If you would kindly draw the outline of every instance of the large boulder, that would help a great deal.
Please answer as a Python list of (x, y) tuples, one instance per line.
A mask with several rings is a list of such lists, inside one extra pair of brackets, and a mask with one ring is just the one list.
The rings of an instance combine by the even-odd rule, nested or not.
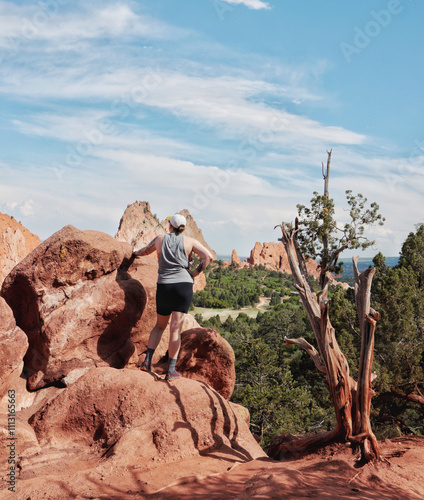
[[(181, 372), (183, 377), (207, 383), (223, 397), (229, 400), (233, 392), (235, 384), (235, 356), (232, 347), (218, 332), (209, 328), (201, 328), (191, 315), (187, 315), (181, 336), (181, 346), (177, 363), (177, 370)], [(167, 331), (164, 331), (164, 338), (155, 352), (152, 365), (154, 372), (163, 375), (167, 372), (168, 365), (168, 357), (167, 353), (168, 341)], [(144, 356), (140, 356), (139, 365), (144, 360)]]
[(41, 243), (39, 237), (33, 234), (14, 218), (8, 215), (0, 213), (0, 288), (4, 279), (14, 267), (34, 249)]
[(124, 367), (136, 352), (131, 337), (131, 332), (141, 315), (146, 301), (146, 296), (142, 285), (126, 272), (132, 251), (131, 246), (120, 242), (108, 235), (97, 231), (81, 231), (71, 226), (66, 226), (41, 244), (12, 270), (4, 282), (1, 293), (13, 311), (17, 324), (28, 336), (29, 348), (24, 359), (29, 378), (29, 389), (37, 389), (53, 382), (61, 381), (67, 384), (73, 382), (92, 366), (103, 366)]
[(16, 324), (12, 311), (3, 298), (0, 296), (0, 390), (0, 400), (7, 396), (9, 389), (13, 394), (17, 391), (18, 380), (21, 374), (23, 367), (23, 358), (28, 347), (28, 342), (25, 334)]
[(233, 409), (231, 404), (205, 384), (192, 380), (184, 379), (168, 382), (145, 372), (128, 369), (98, 368), (89, 372), (34, 414), (30, 419), (41, 446), (59, 449), (73, 449), (99, 457), (109, 457), (113, 455), (115, 463), (120, 459), (125, 462), (138, 463), (155, 460), (170, 462), (190, 456), (204, 456), (224, 450), (231, 450), (238, 460), (245, 461), (266, 456), (249, 431), (244, 419)]
[(181, 349), (178, 361), (177, 369), (181, 371), (184, 377), (192, 379), (206, 382), (225, 398), (229, 399), (233, 392), (235, 384), (235, 357), (234, 352), (229, 343), (217, 332), (209, 328), (196, 328), (183, 332), (181, 338)]
[[(140, 258), (136, 258), (128, 270), (131, 277), (141, 283), (145, 292), (145, 305), (142, 314), (134, 328), (132, 338), (138, 353), (140, 354), (146, 351), (150, 332), (155, 325), (157, 316), (156, 313), (156, 293), (158, 270), (158, 263), (156, 254), (151, 254)], [(162, 340), (156, 352), (155, 360), (163, 356), (167, 349), (169, 334), (169, 325), (163, 335)]]

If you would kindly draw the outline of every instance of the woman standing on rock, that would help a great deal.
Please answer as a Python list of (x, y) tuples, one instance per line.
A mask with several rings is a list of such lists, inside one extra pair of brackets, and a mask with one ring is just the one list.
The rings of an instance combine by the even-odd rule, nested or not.
[[(192, 238), (186, 237), (182, 234), (185, 229), (186, 223), (185, 217), (179, 213), (167, 218), (169, 222), (169, 233), (155, 237), (147, 246), (133, 252), (135, 257), (151, 254), (156, 250), (159, 262), (156, 298), (157, 322), (150, 334), (146, 357), (141, 367), (143, 371), (152, 372), (151, 365), (153, 354), (161, 339), (163, 333), (171, 317), (169, 344), (168, 350), (169, 360), (168, 369), (165, 380), (172, 380), (182, 376), (175, 368), (181, 344), (181, 333), (185, 315), (188, 311), (193, 297), (193, 279), (207, 267), (212, 260), (212, 256), (208, 249), (196, 240)], [(189, 269), (189, 258), (193, 252), (203, 259), (194, 271)]]

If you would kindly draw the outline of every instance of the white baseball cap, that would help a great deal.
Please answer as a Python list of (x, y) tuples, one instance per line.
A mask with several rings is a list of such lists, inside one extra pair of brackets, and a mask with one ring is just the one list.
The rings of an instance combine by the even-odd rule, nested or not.
[(166, 218), (171, 224), (175, 229), (177, 229), (181, 226), (186, 226), (186, 218), (182, 215), (177, 213), (172, 216), (169, 216)]

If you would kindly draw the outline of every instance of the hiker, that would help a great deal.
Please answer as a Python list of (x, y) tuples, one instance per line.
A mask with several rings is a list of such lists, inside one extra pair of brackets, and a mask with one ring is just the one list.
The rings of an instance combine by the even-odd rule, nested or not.
[[(146, 356), (141, 366), (142, 371), (152, 372), (151, 365), (153, 354), (161, 339), (163, 333), (171, 317), (168, 352), (169, 360), (166, 380), (173, 380), (178, 378), (182, 375), (175, 368), (181, 344), (181, 333), (184, 320), (192, 301), (193, 295), (193, 278), (202, 273), (212, 260), (212, 256), (209, 250), (196, 240), (183, 235), (186, 225), (186, 218), (179, 213), (166, 218), (169, 222), (169, 234), (156, 236), (147, 246), (133, 252), (134, 258), (150, 254), (156, 250), (159, 262), (156, 298), (157, 322), (150, 334)], [(202, 260), (195, 270), (189, 270), (191, 253), (197, 254)]]

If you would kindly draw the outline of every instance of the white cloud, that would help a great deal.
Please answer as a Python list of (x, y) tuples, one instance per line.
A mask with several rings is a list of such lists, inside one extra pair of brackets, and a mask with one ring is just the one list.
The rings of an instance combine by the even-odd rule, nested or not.
[(258, 96), (276, 96), (282, 104), (287, 99), (286, 88), (260, 80), (249, 80), (227, 76), (215, 77), (189, 76), (181, 73), (149, 68), (137, 69), (128, 68), (119, 72), (85, 73), (89, 69), (81, 68), (77, 71), (75, 67), (71, 69), (57, 68), (39, 75), (33, 73), (28, 69), (18, 69), (13, 73), (4, 72), (3, 83), (0, 87), (0, 92), (17, 93), (22, 96), (38, 98), (87, 99), (101, 99), (106, 102), (106, 107), (110, 113), (124, 118), (138, 106), (140, 111), (143, 106), (166, 110), (178, 118), (187, 119), (204, 127), (217, 129), (219, 135), (230, 139), (241, 140), (248, 139), (247, 144), (239, 144), (247, 155), (249, 149), (269, 147), (278, 144), (307, 144), (311, 148), (311, 142), (327, 144), (359, 144), (365, 142), (365, 136), (337, 126), (323, 126), (318, 122), (307, 117), (293, 114), (258, 100)]
[(30, 216), (34, 215), (34, 201), (31, 199), (24, 201), (19, 207), (18, 205), (18, 207), (22, 215), (28, 217), (26, 216)]
[[(20, 48), (16, 44), (20, 42), (48, 41), (57, 43), (72, 40), (96, 39), (106, 37), (127, 36), (134, 36), (151, 39), (170, 37), (170, 26), (144, 15), (137, 14), (125, 3), (111, 2), (98, 6), (94, 5), (90, 6), (83, 2), (77, 2), (79, 9), (75, 12), (75, 4), (73, 10), (66, 8), (57, 1), (29, 5), (18, 6), (10, 2), (0, 2), (0, 46)], [(56, 51), (61, 47), (55, 46)]]
[(148, 154), (141, 152), (130, 152), (126, 150), (104, 148), (98, 151), (99, 158), (112, 161), (136, 182), (141, 182), (153, 190), (162, 189), (175, 194), (178, 198), (178, 193), (195, 212), (199, 212), (216, 200), (228, 197), (273, 196), (280, 195), (280, 191), (258, 176), (252, 175), (240, 170), (230, 171), (219, 168), (215, 166), (199, 165), (189, 161), (179, 160), (171, 157)]
[[(205, 129), (212, 129), (221, 138), (240, 141), (238, 155), (245, 160), (259, 149), (278, 147), (302, 148), (316, 144), (362, 144), (366, 137), (338, 126), (326, 126), (305, 116), (284, 111), (284, 104), (297, 99), (315, 101), (321, 98), (304, 87), (310, 75), (305, 68), (279, 68), (281, 84), (271, 83), (261, 79), (236, 76), (214, 69), (215, 75), (210, 77), (202, 64), (193, 65), (185, 62), (181, 70), (166, 69), (162, 56), (145, 55), (143, 49), (123, 51), (120, 45), (128, 35), (143, 37), (167, 36), (174, 37), (177, 30), (158, 21), (139, 15), (127, 3), (96, 4), (90, 7), (78, 1), (79, 9), (69, 11), (60, 6), (47, 17), (46, 24), (38, 27), (31, 42), (18, 48), (18, 59), (11, 58), (0, 66), (0, 92), (19, 100), (31, 99), (33, 103), (48, 103), (55, 99), (65, 103), (75, 101), (102, 105), (104, 113), (124, 119), (129, 113), (139, 118), (144, 109), (166, 111), (178, 119), (187, 120)], [(5, 43), (22, 32), (22, 18), (36, 20), (42, 4), (22, 7), (6, 2), (0, 2), (0, 7), (4, 15), (0, 23), (4, 30), (0, 37)], [(254, 0), (245, 0), (244, 4), (252, 8), (265, 8), (268, 4)], [(103, 47), (100, 38), (111, 35), (116, 44)], [(63, 53), (63, 47), (77, 49)], [(23, 131), (25, 124), (16, 122)], [(37, 133), (35, 124), (31, 124), (33, 131)], [(42, 135), (40, 121), (38, 133)], [(65, 130), (63, 126), (55, 131)]]
[(221, 0), (226, 3), (240, 5), (244, 5), (249, 8), (252, 9), (256, 10), (263, 9), (269, 9), (271, 8), (269, 4), (266, 2), (261, 1), (263, 0)]
[(216, 78), (194, 77), (176, 73), (157, 73), (157, 84), (134, 100), (143, 104), (167, 109), (177, 116), (182, 116), (205, 125), (219, 128), (227, 137), (235, 134), (235, 136), (257, 134), (253, 139), (264, 144), (268, 144), (293, 141), (293, 136), (309, 141), (314, 140), (336, 143), (355, 144), (362, 143), (366, 137), (336, 126), (323, 126), (318, 122), (303, 116), (299, 116), (255, 100), (260, 95), (273, 95), (279, 97), (282, 104), (286, 98), (284, 88), (262, 81), (253, 81), (224, 76)]
[[(270, 205), (276, 200), (284, 198), (284, 190), (275, 187), (257, 176), (243, 172), (229, 173), (214, 166), (200, 165), (170, 157), (149, 155), (116, 149), (100, 149), (98, 159), (86, 158), (83, 169), (69, 169), (61, 179), (45, 169), (41, 170), (35, 166), (29, 167), (25, 173), (26, 181), (25, 186), (21, 185), (22, 173), (11, 169), (6, 170), (7, 175), (3, 177), (0, 195), (11, 211), (12, 203), (20, 196), (25, 196), (29, 189), (34, 195), (32, 204), (37, 207), (35, 215), (29, 220), (30, 212), (23, 213), (22, 222), (43, 239), (68, 223), (83, 229), (96, 229), (114, 235), (125, 207), (136, 200), (145, 200), (150, 202), (153, 210), (161, 219), (173, 211), (188, 208), (201, 227), (207, 240), (223, 252), (228, 244), (241, 248), (235, 243), (240, 234), (250, 235), (250, 240), (258, 238), (273, 239), (272, 226), (279, 222), (281, 211), (278, 206), (278, 216), (261, 220), (261, 215), (269, 213)], [(223, 234), (214, 241), (215, 235), (214, 224), (220, 220), (227, 221)], [(28, 208), (23, 202), (15, 203), (12, 213), (16, 214), (18, 210)], [(268, 236), (260, 235), (264, 228)], [(245, 244), (253, 247), (254, 241)]]
[[(119, 220), (127, 204), (140, 200), (150, 201), (153, 210), (161, 219), (173, 211), (188, 208), (202, 229), (206, 239), (220, 253), (229, 253), (234, 247), (240, 255), (247, 255), (255, 242), (276, 241), (280, 234), (272, 228), (283, 220), (293, 220), (296, 213), (296, 203), (308, 203), (314, 189), (321, 192), (322, 184), (319, 164), (316, 175), (309, 176), (302, 170), (290, 171), (290, 160), (283, 163), (282, 182), (277, 182), (271, 170), (268, 182), (261, 177), (269, 173), (259, 167), (251, 172), (237, 171), (230, 173), (213, 165), (199, 164), (164, 154), (158, 155), (159, 142), (146, 154), (148, 140), (137, 145), (137, 137), (133, 136), (120, 145), (118, 138), (113, 138), (84, 158), (80, 169), (66, 169), (62, 177), (55, 175), (53, 171), (33, 166), (23, 173), (4, 164), (0, 196), (11, 212), (41, 238), (45, 238), (64, 225), (71, 224), (82, 229), (97, 229), (113, 235), (116, 231)], [(354, 194), (361, 192), (371, 201), (376, 201), (387, 220), (382, 228), (376, 226), (367, 230), (367, 236), (377, 242), (375, 247), (367, 251), (368, 256), (381, 251), (387, 256), (397, 255), (408, 232), (414, 230), (414, 224), (421, 222), (419, 213), (410, 211), (408, 207), (421, 206), (424, 190), (424, 177), (417, 172), (404, 177), (402, 182), (392, 189), (381, 177), (379, 169), (382, 162), (388, 169), (395, 168), (396, 162), (387, 157), (386, 161), (354, 155), (359, 168), (355, 170), (349, 163), (353, 160), (345, 154), (343, 163), (336, 149), (333, 155), (329, 194), (335, 199), (339, 223), (347, 219), (344, 190), (351, 189)], [(22, 184), (23, 174), (27, 182)]]
[(11, 201), (4, 204), (6, 211), (10, 211), (12, 213), (19, 214), (25, 217), (29, 217), (35, 215), (34, 206), (34, 202), (32, 199), (28, 199), (22, 202)]
[(28, 115), (24, 119), (13, 119), (12, 123), (21, 133), (29, 135), (34, 135), (42, 137), (53, 137), (68, 142), (74, 142), (83, 140), (87, 140), (87, 136), (92, 130), (97, 128), (101, 122), (109, 116), (107, 111), (91, 110), (85, 111), (75, 112), (71, 115), (65, 113), (61, 114), (43, 113)]
[(6, 210), (11, 211), (13, 211), (18, 205), (18, 203), (16, 202), (8, 202), (4, 204), (6, 205), (5, 206)]
[[(318, 90), (322, 75), (331, 69), (327, 60), (301, 61), (297, 67), (277, 63), (258, 54), (243, 54), (147, 16), (139, 10), (141, 2), (69, 2), (65, 7), (58, 1), (18, 4), (0, 1), (0, 47), (9, 47), (0, 69), (0, 98), (8, 99), (7, 114), (2, 115), (2, 126), (22, 144), (21, 134), (33, 137), (28, 143), (28, 153), (20, 151), (15, 165), (1, 165), (0, 198), (7, 209), (30, 219), (30, 229), (44, 237), (66, 224), (114, 233), (125, 206), (138, 199), (149, 201), (161, 218), (174, 211), (189, 207), (211, 244), (221, 251), (234, 249), (246, 255), (256, 241), (275, 241), (278, 236), (272, 228), (282, 220), (293, 220), (297, 203), (307, 203), (314, 190), (321, 191), (321, 161), (326, 159), (325, 150), (333, 146), (330, 192), (339, 207), (345, 206), (344, 191), (349, 188), (379, 203), (388, 223), (382, 228), (374, 228), (372, 233), (386, 255), (395, 255), (405, 234), (412, 229), (420, 214), (410, 213), (409, 206), (421, 207), (424, 191), (421, 158), (414, 158), (414, 165), (377, 145), (374, 139), (336, 125), (327, 125), (301, 114), (304, 107), (335, 105)], [(226, 0), (226, 8), (238, 4), (254, 9), (270, 9), (270, 3), (257, 0)], [(101, 129), (103, 121), (112, 126), (107, 133)], [(47, 13), (41, 5), (59, 6)], [(189, 33), (189, 43), (176, 43)], [(34, 137), (39, 139), (33, 151)], [(341, 220), (346, 215), (341, 207)]]

